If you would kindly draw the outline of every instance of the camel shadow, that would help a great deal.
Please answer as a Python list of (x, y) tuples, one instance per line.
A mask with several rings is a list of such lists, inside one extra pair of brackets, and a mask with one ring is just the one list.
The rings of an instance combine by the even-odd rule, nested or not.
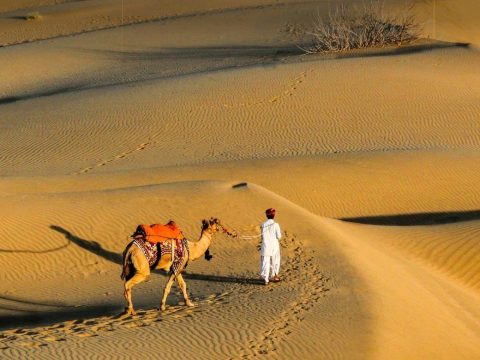
[(64, 235), (67, 240), (82, 248), (103, 258), (113, 263), (121, 265), (122, 263), (122, 256), (121, 254), (104, 249), (101, 244), (93, 240), (88, 240), (80, 238), (72, 234), (72, 233), (61, 227), (56, 225), (51, 225), (50, 228)]
[[(103, 248), (101, 244), (94, 240), (86, 240), (74, 235), (69, 231), (57, 225), (50, 225), (51, 229), (64, 235), (68, 241), (104, 259), (119, 265), (123, 264), (122, 254), (111, 251)], [(192, 273), (185, 271), (182, 276), (186, 279), (222, 283), (234, 283), (254, 285), (263, 285), (263, 283), (260, 279), (247, 277), (228, 276), (218, 275), (211, 275)], [(166, 277), (167, 273), (160, 270), (153, 270), (152, 272)]]
[(45, 254), (54, 252), (59, 251), (66, 248), (70, 246), (71, 243), (68, 239), (67, 242), (63, 245), (53, 248), (45, 250), (40, 250), (20, 249), (4, 249), (0, 248), (0, 253), (16, 253), (41, 254)]

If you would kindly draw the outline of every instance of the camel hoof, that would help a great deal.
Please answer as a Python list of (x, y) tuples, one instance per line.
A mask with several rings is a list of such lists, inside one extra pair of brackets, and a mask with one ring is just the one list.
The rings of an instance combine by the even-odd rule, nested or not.
[(136, 311), (132, 308), (125, 308), (125, 310), (123, 314), (125, 316), (131, 316), (129, 315), (133, 316), (137, 315)]
[(160, 311), (165, 311), (166, 309), (166, 305), (161, 305), (160, 307)]
[(191, 307), (195, 307), (195, 304), (194, 303), (190, 301), (186, 301), (186, 306)]

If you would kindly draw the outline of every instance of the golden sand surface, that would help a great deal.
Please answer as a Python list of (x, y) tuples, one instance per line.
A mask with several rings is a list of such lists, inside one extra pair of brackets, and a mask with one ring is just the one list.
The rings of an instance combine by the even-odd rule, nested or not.
[[(234, 0), (230, 1), (98, 0), (75, 1), (29, 0), (0, 2), (0, 263), (0, 359), (50, 359), (95, 358), (230, 359), (259, 357), (322, 359), (480, 359), (480, 71), (480, 33), (476, 21), (479, 5), (475, 0), (420, 2), (414, 6), (425, 40), (403, 49), (382, 49), (331, 55), (303, 55), (292, 30), (308, 25), (316, 12), (327, 14), (333, 3), (317, 1)], [(132, 296), (139, 315), (120, 316), (125, 304), (120, 276), (123, 250), (137, 224), (176, 221), (191, 241), (199, 237), (202, 218), (217, 217), (241, 234), (237, 239), (218, 234), (212, 244), (213, 261), (191, 261), (184, 276), (195, 307), (185, 307), (179, 287), (174, 286), (163, 314), (158, 309), (166, 277), (162, 272), (153, 273), (150, 281), (134, 288)], [(264, 286), (260, 280), (257, 226), (263, 221), (265, 208), (275, 207), (283, 231), (281, 283)], [(31, 11), (42, 15), (36, 20), (23, 19)], [(399, 7), (404, 1), (390, 1), (387, 6)]]

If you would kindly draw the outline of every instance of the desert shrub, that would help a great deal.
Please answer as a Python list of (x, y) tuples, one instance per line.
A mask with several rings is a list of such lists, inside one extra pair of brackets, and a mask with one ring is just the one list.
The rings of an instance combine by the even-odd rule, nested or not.
[(41, 16), (39, 12), (29, 12), (31, 13), (27, 13), (24, 17), (25, 20), (37, 20), (41, 18)]
[(409, 8), (405, 9), (401, 14), (387, 14), (383, 1), (374, 1), (364, 4), (361, 8), (341, 5), (330, 11), (327, 17), (323, 19), (319, 14), (315, 17), (312, 30), (305, 33), (311, 38), (311, 45), (303, 49), (308, 53), (335, 52), (365, 48), (398, 45), (409, 43), (418, 38), (418, 26)]

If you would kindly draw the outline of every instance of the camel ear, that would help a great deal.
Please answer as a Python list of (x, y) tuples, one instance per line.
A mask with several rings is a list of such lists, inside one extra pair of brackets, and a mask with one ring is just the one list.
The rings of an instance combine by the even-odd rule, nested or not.
[(203, 219), (202, 222), (202, 229), (204, 230), (208, 228), (209, 224), (207, 220)]

